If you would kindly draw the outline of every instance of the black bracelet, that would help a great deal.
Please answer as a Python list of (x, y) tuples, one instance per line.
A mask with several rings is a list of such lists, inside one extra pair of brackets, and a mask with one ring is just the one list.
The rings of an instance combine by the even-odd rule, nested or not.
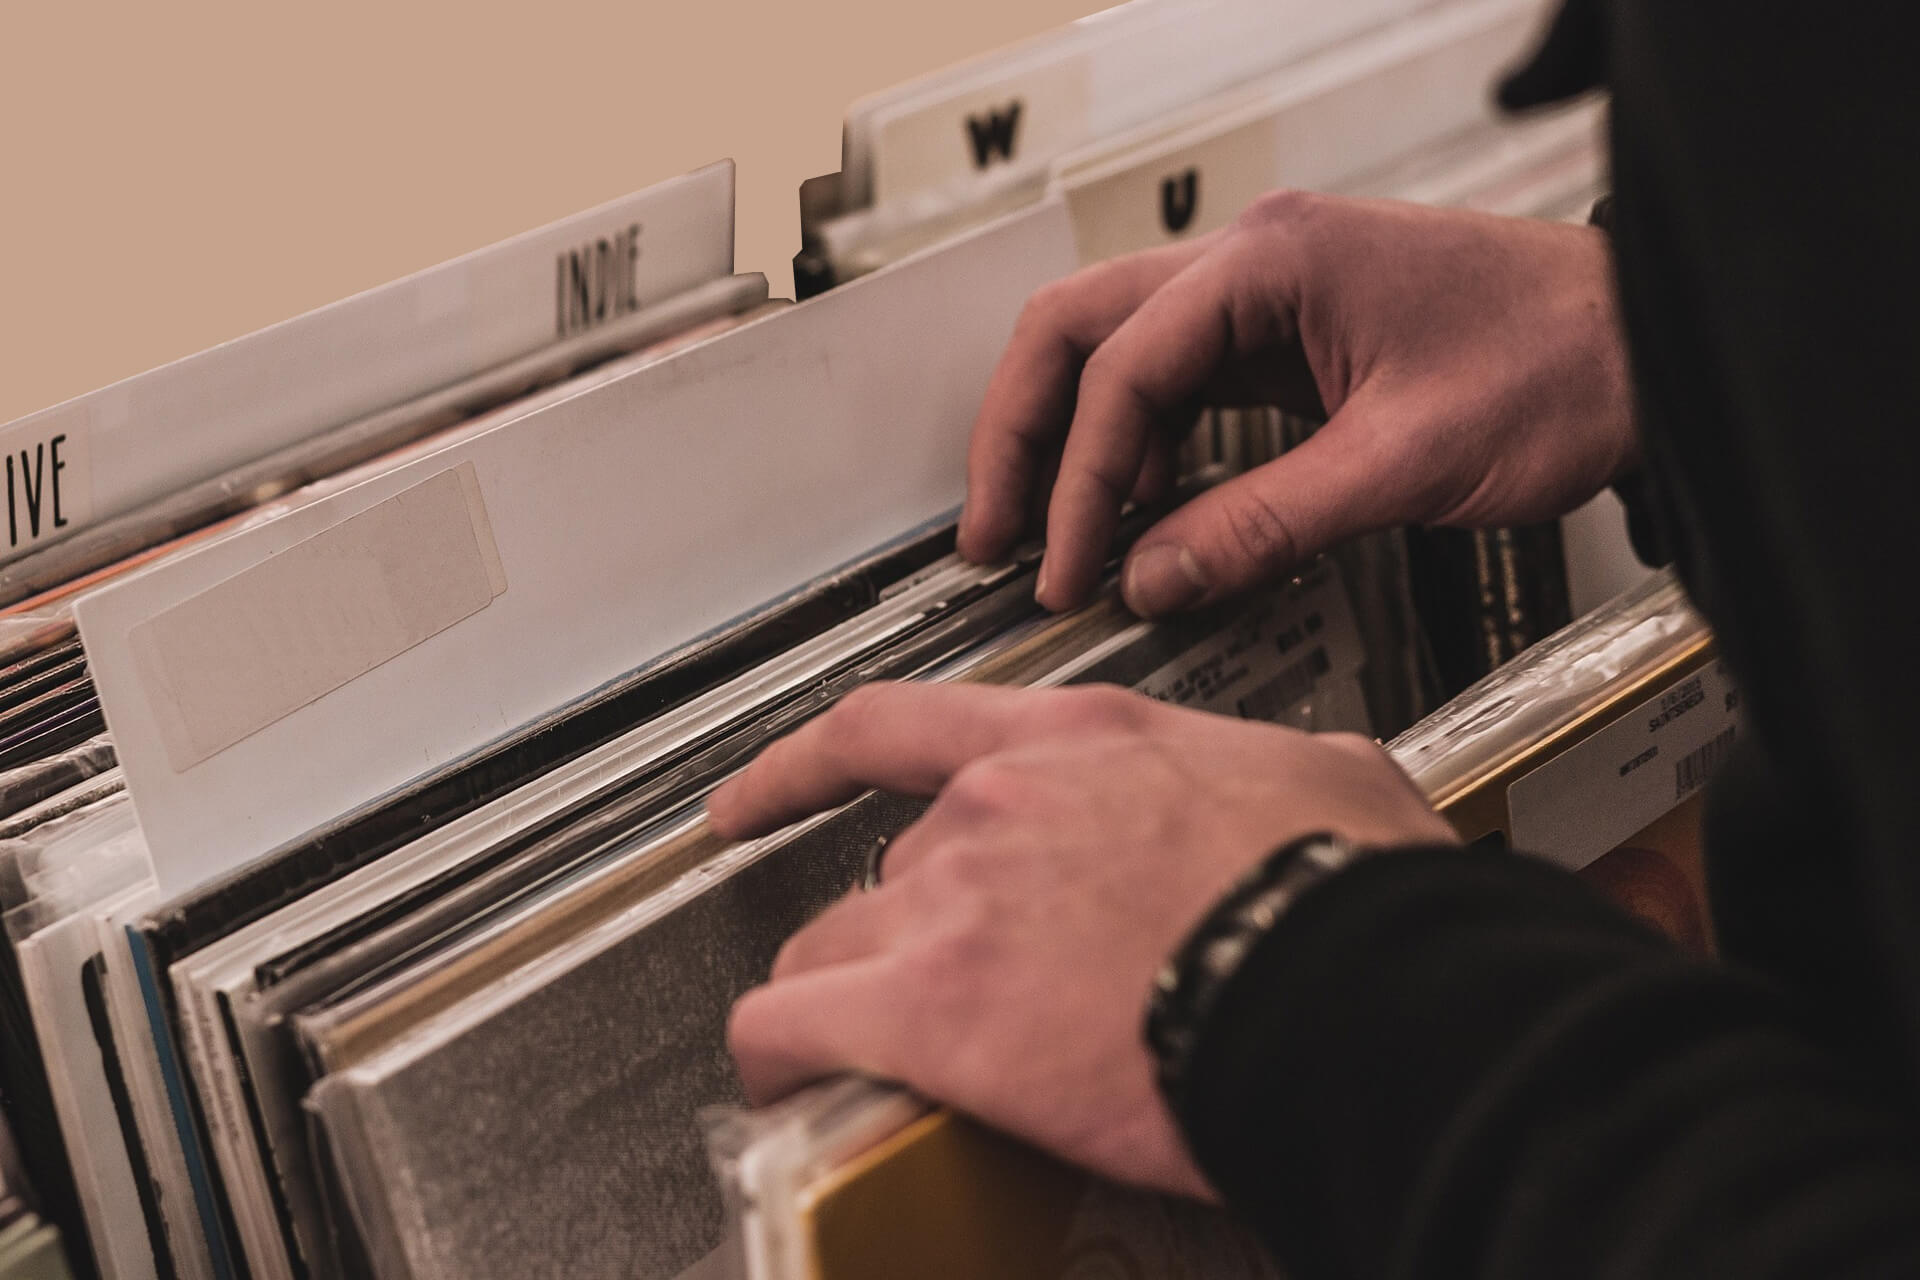
[(1589, 212), (1588, 225), (1601, 230), (1610, 237), (1613, 230), (1613, 197), (1610, 192), (1596, 199)]
[(1177, 1118), (1184, 1118), (1187, 1079), (1195, 1043), (1222, 992), (1246, 956), (1273, 927), (1300, 894), (1354, 860), (1361, 852), (1331, 832), (1316, 832), (1289, 842), (1263, 860), (1208, 912), (1157, 974), (1147, 1012), (1144, 1035), (1155, 1064), (1159, 1088)]

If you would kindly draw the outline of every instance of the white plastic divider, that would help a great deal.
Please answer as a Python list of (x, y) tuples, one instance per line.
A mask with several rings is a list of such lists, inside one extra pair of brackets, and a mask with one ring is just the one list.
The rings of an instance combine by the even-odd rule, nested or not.
[[(1052, 202), (806, 304), (769, 315), (607, 385), (506, 424), (287, 515), (105, 586), (77, 602), (76, 616), (163, 894), (180, 893), (484, 743), (952, 507), (963, 497), (965, 440), (988, 376), (1030, 291), (1077, 265), (1065, 206)], [(337, 669), (311, 685), (328, 690), (260, 727), (208, 756), (175, 770), (166, 743), (179, 740), (180, 699), (165, 672), (197, 662), (185, 648), (154, 654), (154, 639), (193, 644), (194, 627), (146, 626), (159, 618), (193, 619), (197, 596), (245, 574), (247, 599), (290, 599), (302, 583), (273, 583), (276, 571), (310, 575), (324, 557), (285, 554), (319, 539), (334, 553), (353, 556), (354, 528), (397, 529), (395, 520), (349, 521), (458, 468), (471, 504), (445, 504), (466, 527), (425, 530), (417, 546), (466, 549), (484, 528), (497, 554), (501, 589), (419, 627), (395, 626), (393, 652), (339, 684)], [(233, 616), (220, 658), (234, 689), (267, 689), (263, 674), (284, 664), (284, 618)], [(366, 551), (396, 590), (328, 595), (340, 608), (405, 613), (404, 585), (433, 579), (387, 531)], [(222, 723), (244, 727), (270, 718), (225, 706)], [(332, 581), (365, 581), (365, 573), (313, 575), (316, 592)]]
[(0, 426), (5, 509), (0, 529), (0, 562), (339, 425), (431, 391), (732, 272), (734, 172), (726, 160)]
[(939, 191), (957, 199), (972, 182), (988, 183), (1004, 168), (1035, 165), (1100, 137), (1112, 135), (1271, 70), (1301, 55), (1430, 6), (1434, 0), (1136, 0), (1059, 30), (864, 98), (850, 106), (845, 123), (841, 192), (847, 209), (886, 205)]
[(1090, 262), (1202, 234), (1228, 224), (1259, 194), (1281, 187), (1325, 190), (1493, 117), (1490, 83), (1500, 68), (1514, 61), (1531, 37), (1541, 8), (1539, 0), (1462, 0), (1423, 11), (1387, 28), (1317, 54), (1271, 77), (1059, 162), (1051, 186), (1068, 200), (1084, 260)]
[(1431, 147), (1496, 118), (1489, 86), (1501, 68), (1522, 56), (1539, 20), (1543, 0), (1449, 0), (1288, 61), (1276, 70), (1179, 106), (1135, 127), (1105, 135), (1035, 163), (1032, 156), (974, 184), (971, 204), (924, 197), (818, 220), (809, 228), (821, 254), (844, 280), (917, 244), (931, 244), (1050, 192), (1064, 194), (1072, 205), (1086, 263), (1204, 233), (1227, 223), (1259, 195), (1277, 187), (1332, 190), (1423, 147)]

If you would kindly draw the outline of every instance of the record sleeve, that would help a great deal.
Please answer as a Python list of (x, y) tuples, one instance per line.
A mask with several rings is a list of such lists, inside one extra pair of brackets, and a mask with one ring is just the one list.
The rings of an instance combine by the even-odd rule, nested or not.
[[(696, 1107), (737, 1096), (723, 1028), (732, 999), (762, 976), (784, 937), (855, 883), (875, 836), (896, 829), (919, 811), (919, 803), (877, 795), (784, 835), (732, 848), (706, 834), (697, 807), (655, 841), (639, 843), (568, 895), (555, 897), (455, 959), (474, 976), (451, 989), (443, 960), (343, 1020), (295, 1020), (328, 1070), (310, 1094), (339, 1190), (376, 1275), (517, 1275), (543, 1257), (547, 1265), (671, 1277), (704, 1259), (720, 1242), (721, 1203), (703, 1171)], [(1158, 679), (1175, 701), (1206, 696), (1228, 614), (1144, 625), (1112, 603), (1069, 618), (1022, 627), (942, 668), (949, 677), (1027, 683), (1068, 678), (1133, 683)], [(1299, 701), (1324, 707), (1295, 714), (1329, 728), (1340, 714), (1365, 716), (1351, 647)], [(1275, 681), (1288, 660), (1275, 642), (1261, 670), (1244, 677), (1254, 689)], [(1276, 638), (1296, 629), (1310, 604), (1266, 633)], [(446, 1107), (458, 1098), (463, 1136), (452, 1134)]]
[[(319, 891), (427, 834), (502, 802), (528, 782), (574, 761), (586, 762), (638, 726), (710, 692), (738, 673), (870, 611), (881, 599), (908, 586), (953, 545), (951, 527), (916, 532), (597, 692), (470, 758), (413, 784), (144, 919), (134, 931), (131, 959), (137, 974), (165, 974), (201, 949), (295, 903), (317, 904)], [(226, 1183), (211, 1176), (206, 1115), (198, 1085), (222, 1089), (234, 1074), (223, 1070), (198, 1083), (187, 1073), (175, 1031), (174, 980), (149, 978), (153, 1032), (175, 1114), (185, 1119), (178, 1136), (189, 1167), (207, 1169), (195, 1177), (210, 1213), (230, 1217)], [(406, 897), (345, 929), (341, 922), (297, 947), (282, 945), (261, 959), (263, 977), (270, 984), (413, 908), (415, 898)], [(305, 1156), (280, 1172), (299, 1201)], [(199, 1015), (208, 1040), (227, 1015), (215, 1004)], [(423, 889), (427, 899), (451, 887), (443, 877)], [(267, 1247), (256, 1229), (256, 1247)]]
[[(1114, 1188), (943, 1109), (931, 1108), (888, 1086), (848, 1078), (813, 1087), (761, 1113), (721, 1107), (706, 1112), (714, 1166), (727, 1192), (731, 1218), (715, 1272), (732, 1280), (851, 1280), (905, 1274), (964, 1279), (1068, 1280), (1115, 1275), (1263, 1276), (1276, 1274), (1248, 1233), (1218, 1212)], [(1714, 712), (1737, 713), (1737, 699), (1716, 705), (1703, 696), (1712, 640), (1668, 572), (1527, 652), (1396, 739), (1387, 749), (1466, 838), (1503, 842), (1512, 820), (1507, 790), (1542, 767), (1571, 763), (1590, 777), (1618, 776), (1621, 750), (1638, 759), (1645, 736), (1686, 732), (1710, 745), (1681, 752), (1671, 765), (1692, 788), (1676, 796), (1662, 786), (1651, 799), (1604, 795), (1628, 826), (1615, 847), (1589, 858), (1574, 847), (1532, 849), (1586, 872), (1604, 891), (1687, 946), (1706, 947), (1697, 851), (1699, 789), (1731, 737)], [(1624, 748), (1609, 736), (1628, 733)]]
[(717, 1107), (706, 1114), (714, 1166), (731, 1214), (729, 1246), (722, 1258), (728, 1280), (886, 1280), (905, 1275), (940, 1280), (1100, 1280), (1131, 1276), (1213, 1280), (1282, 1280), (1254, 1234), (1214, 1207), (1105, 1183), (948, 1110), (927, 1107), (902, 1091), (856, 1077), (815, 1085), (759, 1112)]
[(74, 1280), (63, 1254), (61, 1233), (53, 1224), (43, 1221), (35, 1214), (27, 1211), (0, 1228), (0, 1280)]

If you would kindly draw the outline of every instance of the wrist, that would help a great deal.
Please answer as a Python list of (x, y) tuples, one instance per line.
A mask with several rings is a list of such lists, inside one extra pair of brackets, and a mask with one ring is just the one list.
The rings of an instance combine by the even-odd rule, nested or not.
[(1368, 852), (1331, 833), (1316, 832), (1288, 841), (1254, 867), (1206, 913), (1169, 957), (1157, 974), (1148, 1004), (1144, 1032), (1161, 1094), (1178, 1122), (1185, 1122), (1193, 1051), (1208, 1018), (1249, 953), (1272, 931), (1294, 901), (1303, 893)]

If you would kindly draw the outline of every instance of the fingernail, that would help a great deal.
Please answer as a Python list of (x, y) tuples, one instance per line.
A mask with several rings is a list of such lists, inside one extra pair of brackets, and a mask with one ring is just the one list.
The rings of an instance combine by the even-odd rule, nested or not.
[(1198, 561), (1186, 547), (1172, 543), (1163, 543), (1137, 550), (1128, 564), (1124, 592), (1129, 607), (1142, 616), (1153, 616), (1183, 609), (1199, 601), (1205, 594), (1209, 585)]
[(722, 833), (730, 829), (727, 811), (731, 806), (733, 786), (730, 781), (721, 785), (708, 794), (706, 805), (709, 824)]
[(1043, 602), (1046, 594), (1049, 580), (1049, 570), (1047, 562), (1043, 559), (1036, 577), (1034, 593), (1036, 600)]

